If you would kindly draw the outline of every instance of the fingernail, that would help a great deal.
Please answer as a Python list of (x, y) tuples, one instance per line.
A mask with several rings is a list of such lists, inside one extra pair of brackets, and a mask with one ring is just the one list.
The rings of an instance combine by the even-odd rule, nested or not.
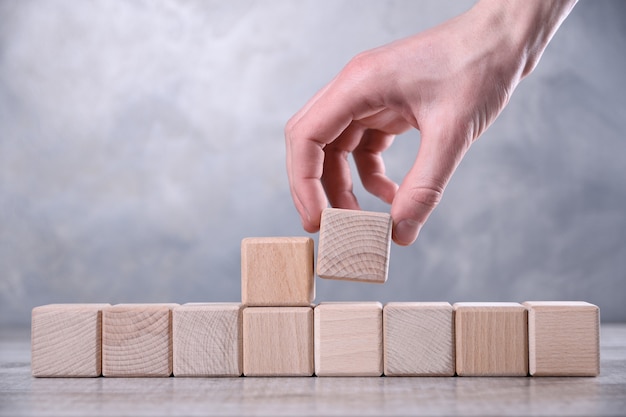
[(401, 221), (395, 226), (394, 231), (394, 239), (398, 244), (403, 245), (409, 245), (413, 243), (416, 239), (418, 235), (419, 231), (421, 227), (419, 223), (410, 219), (406, 219)]

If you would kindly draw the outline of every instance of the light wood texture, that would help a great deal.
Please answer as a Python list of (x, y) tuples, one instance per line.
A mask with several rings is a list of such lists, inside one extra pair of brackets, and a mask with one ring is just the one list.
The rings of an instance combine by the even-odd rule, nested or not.
[(328, 208), (323, 211), (321, 219), (317, 264), (317, 274), (323, 278), (379, 283), (386, 282), (388, 274), (392, 224), (391, 216), (386, 213), (367, 212), (358, 210), (349, 210)]
[(32, 310), (31, 335), (32, 375), (36, 377), (96, 377), (101, 375), (101, 357), (102, 309), (109, 304), (53, 304), (37, 307)]
[(455, 372), (455, 358), (454, 315), (452, 306), (446, 302), (389, 302), (383, 308), (384, 374), (388, 376), (453, 376)]
[(102, 372), (105, 377), (169, 377), (172, 373), (172, 330), (171, 311), (178, 304), (118, 304), (103, 309), (103, 320)]
[(311, 376), (314, 370), (313, 361), (313, 311), (311, 307), (250, 307), (243, 310), (243, 333), (244, 337), (243, 348), (244, 355), (243, 370), (245, 376)]
[(382, 376), (383, 368), (382, 319), (382, 305), (377, 302), (364, 302), (360, 303), (321, 303), (314, 308), (315, 372), (317, 376)]
[(456, 355), (456, 373), (460, 376), (526, 376), (528, 372), (528, 347), (527, 324), (527, 309), (519, 303), (454, 303), (455, 317)]
[(247, 306), (310, 306), (315, 297), (314, 263), (314, 243), (311, 238), (301, 237), (269, 237), (265, 238), (246, 238), (241, 241), (241, 267), (242, 303)]
[(530, 374), (534, 376), (596, 376), (600, 373), (599, 338), (600, 315), (598, 306), (584, 302), (556, 302), (536, 301), (523, 303), (528, 309), (529, 347), (529, 366)]
[(178, 377), (183, 376), (240, 376), (242, 372), (242, 341), (241, 318), (241, 305), (237, 303), (190, 303), (174, 308), (172, 312), (173, 328), (173, 374)]
[(563, 417), (582, 416), (612, 417), (624, 415), (626, 393), (626, 324), (601, 324), (601, 374), (594, 378), (557, 377), (553, 378), (421, 378), (405, 377), (383, 378), (298, 378), (85, 378), (80, 379), (36, 378), (31, 377), (29, 330), (3, 327), (0, 331), (0, 416), (12, 417), (67, 416), (100, 416), (104, 417), (133, 416), (240, 416), (445, 416), (559, 416)]

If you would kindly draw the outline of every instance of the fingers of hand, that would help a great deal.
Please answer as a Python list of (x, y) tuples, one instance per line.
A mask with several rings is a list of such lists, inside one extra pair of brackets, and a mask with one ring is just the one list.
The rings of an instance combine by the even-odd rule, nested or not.
[(382, 156), (382, 152), (390, 146), (395, 136), (380, 131), (368, 129), (364, 133), (360, 143), (353, 152), (353, 154), (360, 178), (366, 190), (391, 205), (399, 186), (386, 176), (384, 162)]
[[(301, 217), (303, 227), (310, 232), (318, 231), (321, 217), (321, 212), (328, 204), (321, 181), (324, 169), (325, 153), (324, 148), (342, 134), (351, 123), (353, 114), (350, 99), (333, 88), (331, 83), (317, 94), (306, 106), (290, 119), (286, 126), (285, 133), (287, 156), (287, 169), (292, 197), (295, 205)], [(339, 185), (345, 189), (347, 184)]]
[(287, 171), (290, 183), (290, 190), (295, 205), (300, 215), (304, 229), (309, 232), (314, 232), (318, 231), (322, 211), (327, 205), (326, 199), (323, 188), (319, 180), (322, 174), (322, 168), (324, 157), (322, 145), (313, 141), (300, 141), (296, 142), (289, 140), (289, 133), (286, 134)]
[(364, 129), (357, 124), (352, 123), (336, 140), (325, 146), (324, 151), (325, 155), (323, 172), (321, 180), (331, 205), (334, 207), (350, 209), (360, 209), (357, 200), (353, 193), (353, 186), (348, 156), (358, 145), (363, 134)]
[(394, 221), (393, 240), (400, 245), (408, 245), (414, 242), (423, 224), (441, 200), (445, 187), (468, 148), (467, 132), (460, 131), (454, 132), (438, 128), (433, 131), (423, 130), (420, 148), (415, 163), (404, 179), (397, 193), (392, 205), (391, 214)]

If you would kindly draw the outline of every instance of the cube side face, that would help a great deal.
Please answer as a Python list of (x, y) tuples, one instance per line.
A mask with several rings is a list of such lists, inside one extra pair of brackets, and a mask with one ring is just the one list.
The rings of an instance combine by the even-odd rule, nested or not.
[(172, 313), (173, 327), (173, 375), (178, 376), (201, 377), (240, 376), (242, 372), (242, 353), (241, 308), (237, 303), (232, 305), (182, 306), (174, 309)]
[(315, 298), (314, 264), (314, 243), (311, 238), (287, 237), (278, 237), (274, 238), (246, 238), (242, 240), (241, 251), (242, 303), (247, 306), (309, 306)]
[(311, 307), (246, 307), (243, 312), (243, 332), (244, 336), (243, 349), (243, 375), (248, 376), (312, 376), (314, 371), (313, 362), (313, 312)]
[(384, 375), (389, 376), (453, 376), (455, 372), (455, 357), (454, 316), (452, 306), (448, 303), (433, 304), (429, 303), (389, 303), (383, 308), (384, 350)]
[(460, 376), (528, 376), (528, 336), (527, 311), (521, 304), (519, 307), (505, 306), (464, 307), (455, 305), (456, 361), (456, 373)]
[(328, 208), (323, 211), (321, 220), (318, 251), (317, 274), (322, 278), (379, 283), (386, 282), (388, 274), (391, 239), (391, 229), (392, 223), (390, 214)]
[(338, 304), (321, 304), (315, 307), (314, 313), (315, 361), (315, 372), (317, 376), (381, 376), (383, 371), (383, 341), (382, 306), (378, 303), (369, 303), (361, 306), (356, 303), (344, 305)]
[(103, 367), (102, 372), (104, 376), (115, 377), (169, 377), (172, 373), (172, 367), (173, 345), (171, 312), (175, 305), (116, 305), (103, 310)]
[(563, 306), (530, 306), (529, 315), (529, 362), (530, 374), (534, 376), (597, 376), (600, 372), (599, 336), (599, 308), (590, 304), (586, 306)]
[(101, 375), (102, 354), (101, 349), (102, 327), (102, 309), (107, 305), (101, 304), (92, 305), (53, 305), (34, 308), (32, 312), (31, 337), (31, 369), (33, 377), (97, 377)]

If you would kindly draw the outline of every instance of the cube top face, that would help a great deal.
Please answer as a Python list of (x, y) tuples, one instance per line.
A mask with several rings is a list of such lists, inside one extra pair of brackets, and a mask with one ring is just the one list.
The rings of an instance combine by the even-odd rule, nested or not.
[(385, 305), (383, 312), (383, 323), (385, 352), (384, 353), (384, 373), (388, 376), (453, 376), (455, 372), (455, 349), (453, 308), (448, 302), (392, 302)]
[(452, 311), (453, 309), (452, 305), (447, 302), (387, 302), (384, 307), (385, 309), (396, 310), (394, 309), (403, 310), (437, 310)]
[(193, 303), (178, 306), (172, 311), (173, 331), (173, 376), (209, 377), (228, 376), (236, 377), (242, 375), (242, 352), (241, 305), (234, 303)]
[(503, 309), (526, 310), (526, 309), (522, 304), (514, 302), (458, 302), (453, 305), (455, 310), (463, 308), (479, 309), (486, 310), (498, 310), (502, 311)]
[(222, 303), (186, 303), (179, 306), (175, 307), (174, 311), (217, 311), (215, 312), (226, 311), (239, 312), (242, 307), (242, 303), (229, 303), (226, 302)]
[(317, 269), (318, 275), (323, 278), (378, 283), (386, 282), (388, 273), (392, 224), (391, 215), (383, 213), (327, 208), (322, 213), (319, 239)]
[(243, 332), (244, 336), (243, 349), (243, 373), (247, 376), (312, 376), (314, 371), (313, 354), (313, 309), (309, 307), (246, 307), (243, 311)]
[(347, 315), (350, 312), (357, 313), (363, 311), (382, 311), (383, 306), (382, 303), (376, 301), (354, 302), (337, 302), (331, 301), (329, 302), (322, 302), (318, 304), (315, 308), (320, 312), (327, 311), (333, 311), (346, 312)]
[(530, 374), (534, 376), (597, 376), (600, 372), (600, 355), (599, 338), (600, 312), (598, 307), (592, 304), (583, 302), (527, 302), (523, 304), (529, 308), (529, 362)]
[(85, 303), (83, 304), (50, 304), (36, 307), (32, 309), (33, 314), (37, 314), (49, 312), (57, 313), (62, 312), (79, 312), (84, 311), (88, 312), (93, 311), (100, 311), (106, 307), (110, 307), (110, 304), (106, 303), (102, 303), (90, 304)]
[(461, 376), (526, 376), (528, 372), (528, 322), (527, 309), (519, 303), (457, 303), (454, 305), (455, 315), (456, 359), (456, 373)]
[(169, 311), (179, 306), (179, 304), (173, 303), (145, 303), (141, 304), (117, 304), (108, 306), (103, 310), (113, 312), (141, 312), (164, 311)]
[(524, 306), (538, 310), (551, 310), (558, 311), (575, 310), (580, 311), (578, 310), (584, 309), (594, 311), (600, 309), (595, 305), (587, 302), (579, 301), (528, 301), (523, 303)]
[(314, 264), (314, 243), (311, 238), (303, 237), (270, 237), (266, 238), (246, 238), (241, 241), (241, 265), (242, 303), (247, 306), (310, 306), (315, 297)]
[(102, 372), (104, 376), (130, 376), (139, 377), (143, 376), (154, 377), (159, 376), (166, 377), (172, 374), (172, 325), (171, 321), (172, 311), (179, 304), (119, 304), (103, 309), (102, 324), (103, 333), (102, 342)]
[(32, 375), (36, 377), (100, 377), (101, 370), (102, 309), (109, 304), (53, 304), (36, 307), (32, 310), (32, 325), (31, 338), (32, 358), (31, 365)]
[(381, 376), (383, 371), (382, 318), (382, 304), (377, 302), (365, 303), (322, 303), (314, 308), (315, 365), (315, 373), (319, 376)]

